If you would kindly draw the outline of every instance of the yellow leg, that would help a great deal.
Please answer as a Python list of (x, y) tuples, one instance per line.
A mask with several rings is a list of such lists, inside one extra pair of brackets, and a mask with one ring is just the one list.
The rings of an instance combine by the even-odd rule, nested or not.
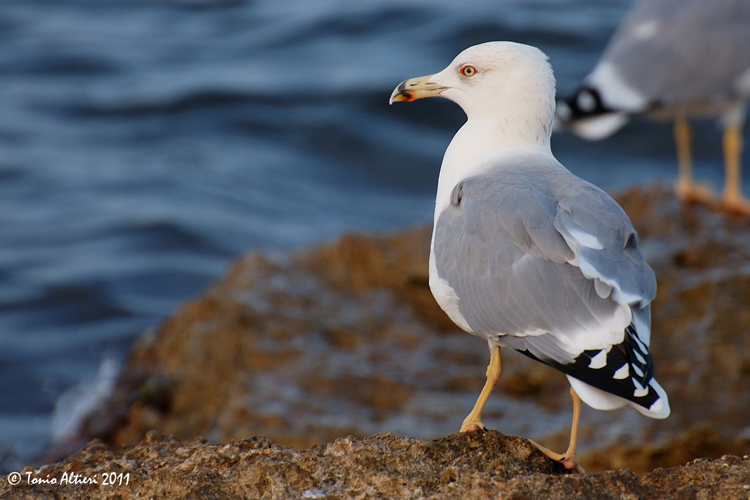
[(750, 201), (743, 197), (741, 183), (741, 158), (743, 146), (742, 129), (741, 125), (737, 123), (728, 125), (725, 129), (723, 141), (725, 162), (725, 187), (723, 193), (723, 205), (726, 210), (739, 213), (745, 215), (750, 215)]
[(531, 441), (540, 451), (553, 460), (561, 462), (567, 470), (574, 470), (583, 475), (585, 472), (579, 463), (576, 450), (578, 426), (582, 405), (582, 401), (575, 391), (571, 388), (570, 393), (573, 400), (573, 416), (569, 446), (567, 451), (562, 455), (555, 453), (533, 441)]
[(486, 373), (487, 380), (473, 409), (463, 422), (461, 427), (460, 432), (472, 432), (480, 430), (486, 430), (481, 421), (482, 412), (491, 393), (500, 378), (502, 371), (502, 364), (500, 348), (496, 346), (491, 352), (491, 358)]
[(692, 167), (692, 159), (691, 148), (692, 136), (688, 119), (685, 115), (679, 115), (675, 118), (674, 129), (674, 136), (677, 149), (679, 172), (678, 179), (675, 185), (675, 191), (677, 196), (682, 200), (686, 202), (699, 202), (713, 205), (715, 202), (715, 196), (712, 189), (708, 186), (704, 184), (696, 184), (693, 182)]

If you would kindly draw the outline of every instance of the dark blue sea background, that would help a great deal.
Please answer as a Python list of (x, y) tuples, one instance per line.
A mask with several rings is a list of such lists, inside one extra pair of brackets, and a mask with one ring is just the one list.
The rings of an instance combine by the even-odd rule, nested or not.
[[(352, 231), (391, 231), (431, 221), (436, 182), (443, 151), (464, 118), (455, 104), (435, 99), (388, 106), (389, 93), (403, 79), (439, 71), (467, 46), (490, 40), (510, 40), (536, 45), (548, 54), (557, 76), (559, 95), (568, 95), (593, 66), (631, 2), (623, 0), (485, 0), (466, 2), (447, 0), (256, 0), (240, 1), (76, 0), (4, 0), (0, 5), (0, 467), (7, 472), (36, 459), (49, 444), (52, 414), (61, 394), (94, 377), (103, 361), (121, 362), (140, 333), (155, 326), (185, 300), (200, 294), (236, 257), (252, 249), (275, 251), (299, 248)], [(613, 192), (634, 184), (672, 183), (677, 169), (670, 125), (638, 120), (609, 140), (591, 144), (564, 133), (553, 136), (553, 151), (573, 172)], [(695, 147), (698, 176), (720, 187), (723, 180), (720, 132), (714, 121), (699, 123)]]

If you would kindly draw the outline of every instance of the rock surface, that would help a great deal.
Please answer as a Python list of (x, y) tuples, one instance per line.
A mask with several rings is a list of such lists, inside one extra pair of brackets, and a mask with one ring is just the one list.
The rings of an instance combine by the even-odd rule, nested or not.
[[(426, 281), (430, 228), (420, 228), (390, 236), (346, 236), (336, 242), (299, 252), (268, 255), (252, 253), (237, 261), (222, 279), (198, 299), (187, 303), (156, 331), (145, 334), (134, 349), (110, 404), (88, 418), (80, 440), (60, 447), (49, 459), (58, 459), (95, 436), (113, 447), (136, 444), (152, 429), (187, 441), (199, 436), (248, 451), (257, 445), (240, 440), (259, 435), (300, 450), (348, 435), (361, 437), (383, 432), (433, 439), (456, 431), (481, 389), (489, 353), (484, 342), (458, 330), (433, 301)], [(660, 288), (653, 304), (652, 346), (658, 379), (668, 392), (673, 413), (666, 421), (650, 420), (629, 409), (605, 412), (584, 408), (579, 441), (582, 464), (589, 472), (627, 468), (641, 474), (659, 467), (673, 467), (701, 457), (744, 456), (750, 448), (750, 221), (697, 206), (685, 207), (662, 188), (634, 189), (617, 197), (639, 232), (644, 253), (656, 272)], [(564, 375), (510, 351), (504, 355), (504, 374), (486, 409), (484, 423), (505, 433), (532, 438), (560, 452), (566, 448), (572, 409)], [(557, 483), (549, 479), (535, 479), (551, 488), (597, 488), (620, 483), (676, 491), (708, 478), (716, 481), (724, 463), (703, 461), (666, 473), (655, 471), (639, 480), (629, 472), (610, 473)], [(320, 453), (316, 447), (302, 453), (276, 447), (273, 456)], [(413, 438), (397, 442), (401, 446), (429, 446)], [(124, 454), (156, 449), (149, 442)], [(220, 445), (206, 445), (205, 453), (221, 449)], [(464, 472), (479, 477), (485, 468)], [(448, 437), (450, 443), (472, 438)], [(532, 491), (520, 489), (518, 499)]]
[[(87, 447), (60, 463), (35, 470), (30, 467), (23, 471), (20, 484), (12, 486), (0, 480), (0, 499), (31, 500), (89, 500), (123, 498), (216, 499), (259, 499), (440, 498), (464, 500), (494, 498), (510, 500), (539, 499), (639, 499), (648, 500), (747, 499), (750, 495), (750, 457), (725, 456), (718, 460), (697, 460), (685, 466), (656, 470), (640, 478), (628, 470), (610, 471), (581, 476), (572, 476), (558, 464), (550, 462), (526, 440), (490, 431), (486, 433), (455, 434), (436, 440), (397, 437), (391, 434), (380, 434), (361, 440), (345, 437), (323, 446), (300, 451), (274, 444), (262, 437), (225, 444), (207, 444), (202, 439), (185, 442), (151, 433), (138, 445), (114, 452), (98, 441), (92, 441)], [(37, 482), (54, 480), (55, 484)]]

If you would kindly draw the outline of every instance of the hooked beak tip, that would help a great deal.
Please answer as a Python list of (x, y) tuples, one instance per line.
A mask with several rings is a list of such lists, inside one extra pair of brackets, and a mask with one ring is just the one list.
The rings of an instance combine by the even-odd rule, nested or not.
[(422, 98), (439, 96), (446, 88), (434, 83), (430, 82), (432, 75), (423, 77), (407, 79), (397, 86), (392, 93), (389, 100), (389, 104), (399, 101), (406, 102), (410, 102)]

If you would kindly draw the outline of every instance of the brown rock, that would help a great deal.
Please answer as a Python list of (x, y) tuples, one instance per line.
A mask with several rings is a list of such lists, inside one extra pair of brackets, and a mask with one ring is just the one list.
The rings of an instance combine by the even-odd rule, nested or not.
[[(390, 236), (346, 236), (336, 242), (292, 254), (250, 254), (236, 262), (223, 279), (196, 300), (186, 304), (157, 330), (144, 336), (134, 348), (111, 405), (90, 418), (85, 440), (96, 436), (113, 446), (135, 444), (152, 428), (187, 441), (201, 434), (218, 443), (263, 434), (278, 443), (304, 449), (350, 434), (361, 437), (385, 431), (427, 439), (455, 432), (483, 386), (488, 347), (480, 340), (457, 330), (435, 303), (429, 291), (427, 262), (430, 228), (421, 228)], [(629, 409), (606, 413), (584, 408), (579, 439), (583, 465), (590, 471), (627, 467), (639, 473), (685, 463), (695, 458), (749, 453), (750, 441), (750, 221), (695, 206), (685, 207), (662, 188), (632, 190), (618, 197), (639, 232), (643, 250), (658, 275), (659, 291), (653, 306), (652, 344), (658, 378), (669, 394), (673, 413), (665, 422), (648, 419)], [(504, 374), (487, 407), (484, 422), (505, 432), (531, 438), (562, 451), (567, 445), (571, 407), (564, 375), (510, 351), (504, 357)], [(450, 485), (457, 472), (441, 472), (436, 480)], [(571, 479), (566, 491), (594, 486)]]
[[(391, 434), (380, 434), (361, 440), (349, 437), (301, 451), (277, 445), (264, 438), (254, 438), (226, 444), (207, 444), (200, 439), (184, 442), (150, 432), (141, 443), (114, 452), (99, 441), (93, 441), (82, 450), (57, 464), (25, 470), (20, 484), (11, 487), (6, 480), (0, 480), (0, 499), (29, 500), (91, 500), (121, 498), (216, 499), (382, 498), (509, 499), (642, 499), (646, 500), (748, 499), (750, 475), (750, 458), (727, 456), (717, 460), (698, 460), (686, 466), (656, 470), (640, 479), (628, 469), (573, 477), (561, 465), (550, 462), (526, 440), (490, 431), (486, 433), (456, 434), (434, 440), (399, 438)], [(55, 480), (56, 484), (29, 484), (30, 479)]]

